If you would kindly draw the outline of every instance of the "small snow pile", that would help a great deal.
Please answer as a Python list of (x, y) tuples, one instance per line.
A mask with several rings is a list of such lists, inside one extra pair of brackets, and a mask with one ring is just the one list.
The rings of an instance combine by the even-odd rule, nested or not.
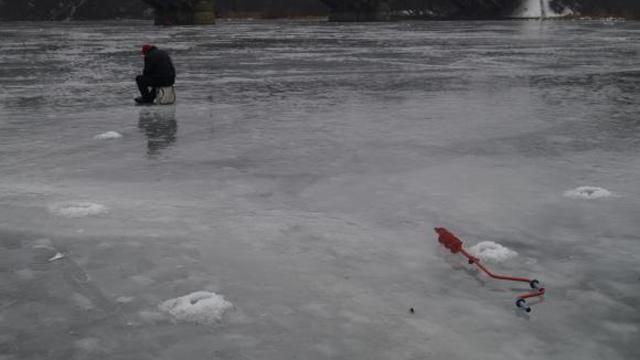
[(129, 303), (133, 301), (134, 299), (134, 297), (121, 296), (116, 299), (116, 302), (123, 304)]
[(594, 199), (608, 197), (612, 196), (612, 192), (603, 188), (591, 186), (583, 186), (570, 190), (566, 191), (564, 194), (565, 197), (573, 198), (588, 199)]
[(66, 256), (63, 253), (59, 252), (57, 252), (57, 253), (47, 261), (51, 262), (56, 261), (64, 258)]
[(122, 138), (122, 136), (120, 133), (113, 131), (109, 131), (95, 136), (94, 139), (100, 140), (117, 139)]
[(481, 260), (493, 262), (502, 262), (517, 256), (517, 252), (514, 251), (505, 247), (500, 244), (490, 241), (484, 241), (475, 245), (469, 249), (472, 254), (477, 257)]
[(223, 296), (217, 294), (212, 292), (199, 291), (177, 298), (168, 300), (159, 305), (159, 310), (170, 315), (174, 320), (194, 323), (208, 325), (220, 320), (225, 311), (233, 307), (231, 303), (225, 300)]
[(92, 215), (96, 215), (101, 214), (107, 212), (108, 208), (104, 205), (88, 202), (70, 202), (68, 203), (58, 204), (50, 207), (50, 212), (62, 216), (72, 218), (84, 217)]

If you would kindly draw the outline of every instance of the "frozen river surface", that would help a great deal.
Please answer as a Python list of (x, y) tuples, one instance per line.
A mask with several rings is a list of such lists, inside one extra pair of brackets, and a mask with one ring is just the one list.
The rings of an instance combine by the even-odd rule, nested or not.
[[(145, 22), (85, 23), (6, 23), (0, 28), (0, 360), (19, 359), (365, 359), (398, 360), (637, 359), (640, 324), (640, 23), (524, 22), (443, 22), (340, 25), (317, 22), (222, 22), (214, 27), (156, 28)], [(529, 315), (515, 310), (514, 300), (524, 287), (492, 281), (437, 245), (433, 226), (444, 226), (461, 236), (468, 249), (483, 241), (483, 249), (500, 252), (488, 266), (502, 273), (540, 278), (549, 292)], [(176, 107), (135, 107), (133, 78), (141, 67), (140, 45), (149, 41), (171, 51), (179, 73)]]

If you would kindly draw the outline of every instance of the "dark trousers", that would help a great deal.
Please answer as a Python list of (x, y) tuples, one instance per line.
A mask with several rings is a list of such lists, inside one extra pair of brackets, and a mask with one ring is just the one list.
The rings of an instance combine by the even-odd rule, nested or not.
[(156, 95), (155, 92), (155, 88), (160, 87), (166, 87), (171, 86), (175, 83), (173, 78), (154, 77), (148, 76), (140, 75), (136, 77), (136, 82), (138, 86), (140, 92), (143, 99), (147, 101), (153, 101)]

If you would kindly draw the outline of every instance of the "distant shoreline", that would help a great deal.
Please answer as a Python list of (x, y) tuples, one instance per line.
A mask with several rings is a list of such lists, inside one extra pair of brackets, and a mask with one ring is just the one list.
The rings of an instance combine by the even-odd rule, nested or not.
[[(417, 22), (440, 21), (529, 21), (533, 20), (552, 21), (636, 21), (640, 19), (609, 16), (585, 16), (567, 15), (541, 18), (539, 17), (512, 17), (490, 18), (435, 18), (395, 17), (387, 21), (372, 21), (381, 23), (400, 22)], [(153, 18), (114, 18), (112, 19), (68, 19), (62, 20), (40, 19), (0, 19), (0, 23), (20, 23), (35, 22), (58, 23), (87, 23), (92, 22), (96, 23), (121, 22), (153, 22)], [(329, 22), (328, 16), (309, 16), (287, 17), (265, 17), (239, 16), (237, 17), (222, 17), (216, 18), (216, 22), (253, 21), (324, 21)], [(350, 23), (348, 22), (335, 22), (338, 23)]]

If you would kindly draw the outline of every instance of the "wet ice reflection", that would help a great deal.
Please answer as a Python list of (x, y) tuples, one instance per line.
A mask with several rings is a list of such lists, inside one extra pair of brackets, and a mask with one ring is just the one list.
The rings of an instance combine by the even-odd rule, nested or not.
[(163, 150), (169, 147), (176, 142), (176, 136), (178, 128), (176, 117), (176, 111), (175, 106), (149, 106), (140, 110), (139, 117), (138, 128), (144, 133), (147, 138), (147, 155), (152, 156), (159, 155)]

